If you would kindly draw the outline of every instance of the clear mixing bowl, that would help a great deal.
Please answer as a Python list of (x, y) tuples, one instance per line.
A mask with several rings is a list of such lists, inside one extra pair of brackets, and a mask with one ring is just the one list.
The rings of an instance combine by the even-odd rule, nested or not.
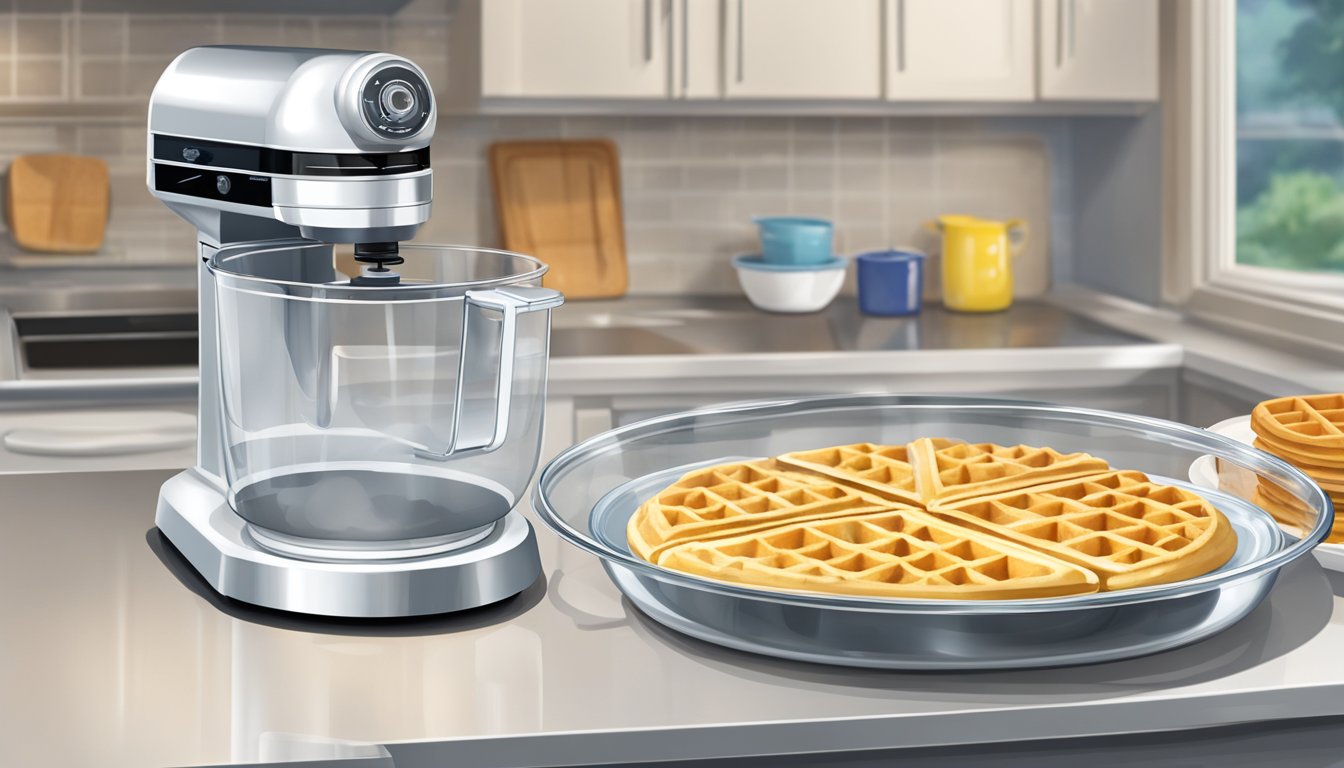
[(227, 492), (231, 506), (266, 544), (280, 547), (429, 548), (481, 537), (516, 504), (531, 478), (539, 453), (544, 409), (550, 309), (561, 304), (560, 293), (539, 287), (546, 266), (531, 257), (501, 251), (443, 246), (403, 246), (400, 283), (383, 285), (354, 284), (336, 268), (330, 245), (298, 242), (219, 251), (208, 265), (215, 282)]
[[(793, 659), (858, 666), (915, 669), (950, 669), (1061, 665), (1100, 661), (1153, 652), (1198, 640), (1233, 624), (1260, 603), (1281, 567), (1309, 552), (1329, 531), (1334, 516), (1328, 497), (1306, 475), (1275, 457), (1204, 430), (1153, 418), (1043, 404), (971, 398), (865, 395), (726, 405), (653, 419), (603, 433), (566, 450), (542, 469), (533, 504), (544, 522), (567, 541), (599, 557), (616, 586), (648, 616), (676, 630), (726, 646)], [(1238, 550), (1230, 562), (1211, 573), (1176, 583), (1072, 597), (1000, 601), (896, 599), (770, 590), (706, 579), (656, 566), (632, 554), (625, 540), (625, 524), (641, 503), (694, 466), (833, 445), (863, 442), (901, 444), (928, 435), (978, 442), (1048, 446), (1064, 452), (1087, 452), (1109, 461), (1113, 467), (1140, 470), (1160, 481), (1189, 488), (1204, 495), (1227, 515), (1238, 534)], [(1191, 462), (1209, 454), (1257, 481), (1216, 488), (1192, 488), (1185, 479)], [(1255, 501), (1255, 482), (1271, 483), (1299, 503), (1300, 526), (1284, 531)]]

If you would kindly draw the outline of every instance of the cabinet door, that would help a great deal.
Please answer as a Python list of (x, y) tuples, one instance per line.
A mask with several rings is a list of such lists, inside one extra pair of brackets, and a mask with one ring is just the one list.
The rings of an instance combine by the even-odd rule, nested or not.
[(1043, 100), (1077, 100), (1149, 101), (1158, 99), (1158, 0), (1041, 0), (1039, 61), (1040, 77), (1040, 95)]
[(673, 10), (674, 24), (674, 43), (672, 49), (674, 96), (684, 99), (721, 99), (723, 95), (723, 12), (721, 0), (674, 0)]
[(481, 95), (486, 97), (667, 98), (670, 94), (670, 2), (666, 0), (481, 0)]
[(886, 97), (894, 101), (1026, 101), (1034, 99), (1033, 54), (1033, 27), (1034, 9), (1032, 0), (887, 0)]
[(882, 0), (725, 0), (724, 91), (727, 98), (832, 99), (879, 99), (881, 95), (881, 30)]

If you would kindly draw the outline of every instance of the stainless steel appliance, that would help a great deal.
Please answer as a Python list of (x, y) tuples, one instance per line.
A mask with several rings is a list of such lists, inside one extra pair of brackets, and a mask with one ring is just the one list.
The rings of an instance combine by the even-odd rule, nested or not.
[[(422, 71), (405, 58), (382, 53), (229, 46), (190, 49), (163, 73), (150, 99), (148, 181), (151, 192), (199, 230), (200, 397), (197, 466), (170, 479), (161, 489), (155, 523), (215, 589), (230, 598), (287, 611), (336, 616), (383, 617), (450, 612), (495, 602), (525, 589), (540, 573), (534, 534), (515, 508), (534, 470), (540, 446), (550, 315), (561, 294), (539, 287), (544, 265), (524, 255), (470, 248), (400, 247), (430, 215), (432, 189), (429, 150), (436, 115), (432, 91)], [(358, 274), (342, 273), (332, 251), (335, 243), (352, 243)]]

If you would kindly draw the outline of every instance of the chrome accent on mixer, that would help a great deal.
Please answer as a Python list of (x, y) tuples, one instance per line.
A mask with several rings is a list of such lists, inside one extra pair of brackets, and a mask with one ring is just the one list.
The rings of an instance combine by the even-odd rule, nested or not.
[(217, 485), (195, 468), (169, 478), (160, 491), (155, 524), (216, 592), (240, 601), (279, 610), (334, 617), (383, 618), (440, 614), (486, 605), (511, 597), (534, 583), (541, 573), (532, 526), (518, 513), (507, 515), (485, 539), (467, 548), (431, 557), (380, 561), (319, 562), (278, 555), (254, 545), (244, 535), (245, 522), (219, 501)]
[[(226, 220), (233, 215), (275, 220), (298, 228), (301, 236), (331, 242), (391, 241), (409, 239), (430, 214), (432, 183), (425, 150), (432, 137), (437, 113), (424, 73), (406, 59), (388, 54), (312, 49), (212, 46), (186, 50), (167, 67), (150, 97), (147, 178), (151, 192), (200, 229), (205, 243), (214, 246), (271, 236), (263, 232), (248, 233), (252, 226)], [(364, 110), (364, 90), (377, 82), (383, 71), (408, 84), (414, 98), (413, 123)], [(370, 176), (329, 176), (341, 172), (341, 157), (358, 159), (369, 153)], [(406, 172), (397, 173), (399, 164), (386, 162), (386, 153), (407, 153)], [(305, 160), (316, 154), (333, 156), (329, 164)]]
[[(376, 141), (391, 137), (409, 138), (433, 132), (437, 115), (431, 90), (424, 72), (408, 60), (388, 54), (373, 54), (348, 69), (338, 87), (337, 109), (342, 123), (347, 129), (363, 138)], [(399, 106), (393, 100), (405, 100)]]
[(397, 541), (390, 547), (383, 543), (372, 544), (368, 542), (343, 540), (327, 542), (318, 542), (312, 539), (291, 536), (250, 524), (245, 528), (245, 534), (260, 547), (280, 555), (318, 562), (346, 562), (362, 560), (374, 561), (423, 557), (443, 554), (469, 547), (485, 539), (495, 530), (497, 523), (492, 522), (480, 527), (463, 532), (441, 536)]
[[(410, 238), (421, 223), (429, 218), (433, 190), (431, 172), (426, 170), (403, 176), (324, 178), (271, 178), (272, 203), (277, 219), (300, 228), (303, 237), (331, 242), (370, 242), (376, 240), (396, 241)], [(388, 236), (384, 238), (370, 238), (367, 233), (371, 230), (384, 230)]]
[(365, 81), (378, 71), (392, 67), (408, 69), (427, 84), (423, 71), (405, 58), (385, 53), (256, 46), (205, 46), (187, 50), (174, 59), (162, 75), (151, 96), (149, 133), (226, 141), (307, 152), (343, 152), (386, 151), (389, 147), (426, 146), (434, 131), (437, 113), (431, 92), (426, 89), (428, 118), (415, 134), (392, 135), (376, 132), (365, 122), (359, 103)]

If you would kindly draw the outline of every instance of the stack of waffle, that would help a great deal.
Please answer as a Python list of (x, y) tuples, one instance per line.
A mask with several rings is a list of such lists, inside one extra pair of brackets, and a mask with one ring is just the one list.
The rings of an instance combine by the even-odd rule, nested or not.
[[(1279, 457), (1292, 464), (1309, 476), (1327, 493), (1338, 511), (1344, 503), (1344, 393), (1277, 398), (1260, 403), (1252, 412), (1251, 425), (1257, 437), (1254, 446)], [(1283, 523), (1301, 528), (1309, 528), (1314, 517), (1300, 501), (1271, 481), (1261, 478), (1258, 486), (1259, 502)], [(1327, 541), (1335, 543), (1344, 542), (1344, 520), (1337, 514), (1332, 532)]]
[(633, 552), (654, 564), (708, 578), (768, 588), (903, 598), (1022, 599), (1081, 594), (1166, 583), (1203, 574), (1229, 560), (1237, 540), (1227, 519), (1199, 495), (1153, 482), (1140, 472), (1112, 470), (1105, 461), (1084, 453), (1062, 454), (1047, 447), (979, 445), (925, 437), (907, 445), (854, 444), (785, 454), (776, 458), (714, 466), (689, 473), (645, 503), (631, 519), (626, 533)]

